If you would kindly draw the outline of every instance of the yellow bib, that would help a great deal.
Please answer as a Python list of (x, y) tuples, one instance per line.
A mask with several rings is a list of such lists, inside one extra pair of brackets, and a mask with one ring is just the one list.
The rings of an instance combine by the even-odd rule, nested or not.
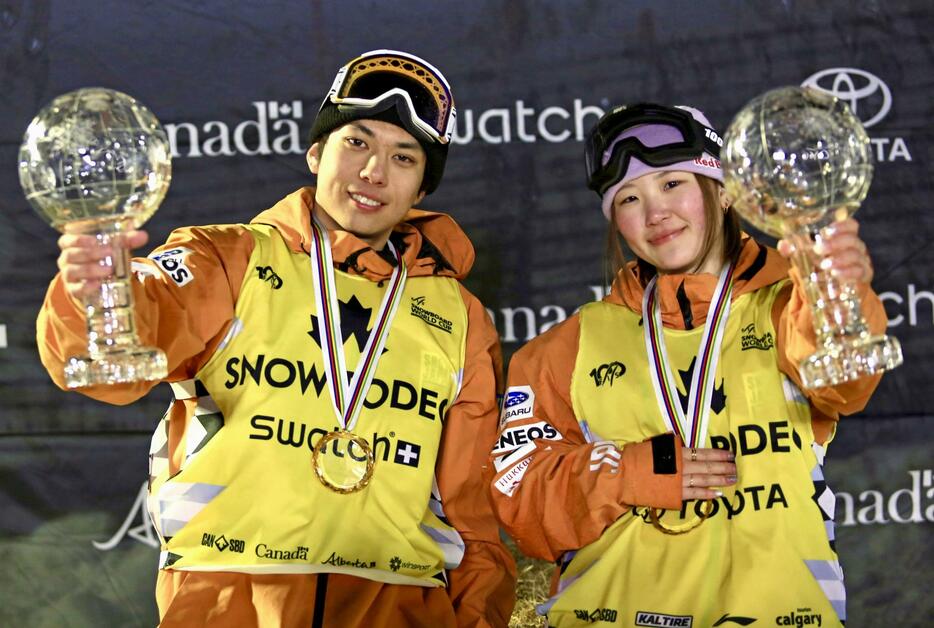
[[(334, 493), (319, 482), (312, 471), (312, 450), (320, 437), (337, 428), (322, 364), (309, 256), (290, 252), (274, 228), (251, 224), (256, 244), (236, 307), (234, 323), (222, 345), (187, 387), (199, 404), (188, 430), (185, 461), (179, 474), (154, 473), (149, 509), (164, 541), (162, 566), (171, 569), (273, 573), (336, 572), (387, 582), (433, 586), (443, 585), (443, 569), (457, 567), (463, 554), (463, 541), (445, 520), (434, 480), (434, 470), (445, 412), (458, 393), (465, 351), (467, 317), (456, 279), (419, 276), (408, 281), (354, 433), (367, 439), (376, 457), (373, 479), (365, 489), (348, 495)], [(372, 326), (386, 285), (335, 270), (347, 368), (353, 370)], [(330, 447), (322, 456), (344, 456), (349, 452)]]
[[(757, 625), (838, 625), (845, 617), (842, 575), (833, 546), (833, 496), (824, 484), (821, 468), (823, 448), (814, 443), (808, 405), (800, 392), (779, 370), (770, 310), (781, 283), (736, 298), (726, 327), (712, 400), (707, 447), (729, 448), (736, 453), (738, 484), (723, 489), (724, 496), (703, 507), (703, 502), (687, 501), (679, 511), (666, 511), (660, 519), (667, 527), (685, 528), (698, 521), (700, 513), (711, 509), (710, 517), (688, 533), (668, 536), (652, 526), (645, 507), (634, 508), (608, 528), (598, 541), (565, 556), (558, 594), (545, 604), (551, 626), (569, 626), (605, 623), (628, 626), (690, 626), (697, 627), (748, 625), (753, 618)], [(652, 387), (639, 312), (601, 301), (581, 308), (580, 344), (571, 389), (574, 410), (588, 441), (610, 441), (621, 447), (667, 431)], [(669, 359), (686, 410), (686, 393), (703, 328), (688, 330), (664, 330)], [(593, 465), (615, 464), (615, 457), (601, 458), (596, 447)]]

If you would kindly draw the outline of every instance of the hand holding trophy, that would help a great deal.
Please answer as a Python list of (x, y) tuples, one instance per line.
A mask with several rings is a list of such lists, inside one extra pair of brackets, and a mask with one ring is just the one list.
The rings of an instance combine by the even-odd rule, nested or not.
[(769, 234), (790, 241), (795, 251), (791, 260), (803, 280), (816, 331), (818, 351), (801, 362), (799, 370), (805, 388), (833, 385), (896, 368), (903, 361), (900, 345), (895, 337), (871, 334), (862, 316), (854, 285), (834, 278), (829, 270), (821, 269), (814, 246), (820, 243), (828, 226), (853, 214), (867, 194), (872, 174), (868, 135), (846, 104), (829, 94), (812, 88), (784, 87), (767, 92), (752, 100), (737, 114), (724, 135), (723, 165), (725, 187), (737, 211), (752, 225)]
[(97, 291), (84, 299), (88, 336), (88, 355), (70, 358), (64, 369), (68, 388), (159, 379), (167, 375), (166, 355), (159, 349), (139, 346), (133, 316), (129, 250), (123, 242), (125, 232), (138, 228), (154, 214), (165, 195), (171, 179), (171, 157), (167, 135), (153, 114), (131, 96), (109, 89), (87, 87), (57, 97), (37, 114), (27, 129), (19, 153), (19, 178), (29, 204), (52, 226), (63, 233), (94, 235), (101, 246), (111, 246), (115, 253), (101, 262), (112, 270)]

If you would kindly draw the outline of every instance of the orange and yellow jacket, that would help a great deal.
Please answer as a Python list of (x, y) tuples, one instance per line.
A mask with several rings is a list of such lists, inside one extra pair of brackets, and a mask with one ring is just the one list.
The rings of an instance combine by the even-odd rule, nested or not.
[[(663, 519), (677, 525), (692, 517), (695, 504), (682, 503), (681, 454), (676, 456), (677, 473), (655, 473), (651, 437), (666, 432), (651, 385), (641, 323), (644, 288), (634, 262), (618, 273), (608, 297), (579, 311), (524, 346), (511, 359), (498, 439), (491, 458), (497, 472), (490, 491), (501, 523), (526, 555), (559, 563), (552, 582), (552, 599), (539, 608), (555, 626), (621, 619), (639, 625), (711, 625), (724, 617), (738, 616), (743, 603), (761, 603), (744, 587), (779, 587), (799, 573), (810, 589), (794, 592), (802, 609), (811, 595), (829, 625), (833, 611), (843, 616), (843, 600), (822, 593), (806, 564), (834, 576), (819, 586), (843, 588), (833, 547), (832, 499), (823, 495), (822, 450), (833, 435), (839, 416), (862, 410), (879, 381), (878, 376), (802, 393), (797, 363), (816, 350), (813, 328), (798, 276), (778, 253), (746, 236), (736, 267), (731, 303), (715, 385), (726, 410), (712, 409), (708, 446), (728, 448), (736, 453), (739, 483), (710, 505), (720, 512), (695, 530), (681, 536), (666, 536), (651, 526), (645, 508), (665, 509)], [(659, 276), (657, 296), (674, 372), (682, 375), (678, 393), (683, 397), (717, 277), (706, 273)], [(862, 311), (873, 333), (882, 333), (887, 323), (880, 300), (869, 290), (862, 290)], [(773, 555), (782, 554), (790, 564), (771, 565), (753, 540), (765, 534), (774, 540)], [(775, 571), (775, 584), (749, 578), (748, 561)], [(781, 546), (781, 540), (790, 529), (789, 537), (809, 537), (808, 547)], [(798, 611), (781, 608), (774, 613), (779, 618)]]
[[(493, 473), (486, 459), (496, 433), (496, 398), (501, 389), (501, 359), (497, 335), (481, 303), (460, 284), (474, 261), (473, 248), (463, 232), (448, 215), (412, 209), (390, 236), (407, 268), (408, 280), (355, 431), (370, 443), (376, 459), (372, 481), (361, 491), (345, 496), (326, 489), (312, 473), (311, 454), (319, 437), (337, 428), (323, 366), (309, 258), (314, 188), (302, 188), (247, 223), (178, 229), (148, 257), (133, 260), (136, 324), (141, 343), (165, 350), (174, 401), (154, 432), (150, 456), (150, 513), (162, 543), (156, 596), (163, 626), (506, 626), (514, 600), (515, 567), (501, 540), (486, 489)], [(395, 264), (348, 232), (329, 230), (348, 370), (353, 371)], [(55, 277), (37, 321), (41, 358), (56, 384), (63, 388), (62, 365), (69, 356), (86, 352), (84, 316)], [(87, 395), (110, 403), (127, 404), (146, 394), (157, 382), (81, 389)]]

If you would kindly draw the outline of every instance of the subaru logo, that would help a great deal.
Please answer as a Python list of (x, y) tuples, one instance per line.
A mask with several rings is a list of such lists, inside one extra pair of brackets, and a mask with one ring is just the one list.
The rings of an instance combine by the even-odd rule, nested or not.
[(852, 111), (861, 121), (866, 128), (873, 126), (884, 118), (890, 110), (892, 102), (890, 89), (880, 78), (863, 70), (852, 68), (831, 68), (817, 72), (806, 79), (801, 85), (815, 88), (830, 94), (849, 104)]
[(529, 399), (529, 395), (521, 392), (509, 392), (506, 397), (505, 407), (509, 408), (522, 403)]

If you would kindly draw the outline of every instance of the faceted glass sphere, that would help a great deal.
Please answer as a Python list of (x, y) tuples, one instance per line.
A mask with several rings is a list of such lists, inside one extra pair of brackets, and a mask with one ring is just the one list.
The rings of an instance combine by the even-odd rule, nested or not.
[(86, 88), (67, 93), (58, 97), (40, 111), (27, 128), (19, 154), (19, 175), (21, 185), (30, 204), (50, 224), (62, 232), (69, 223), (88, 223), (127, 218), (138, 228), (153, 215), (166, 194), (171, 178), (171, 154), (167, 135), (157, 119), (147, 108), (130, 96), (117, 91), (101, 88)]
[(867, 193), (873, 172), (869, 139), (862, 125), (846, 104), (828, 93), (810, 87), (785, 87), (766, 92), (751, 101), (737, 114), (725, 133), (722, 160), (725, 187), (737, 211), (755, 227), (778, 238), (816, 223), (829, 213), (839, 217), (838, 209), (852, 215)]

